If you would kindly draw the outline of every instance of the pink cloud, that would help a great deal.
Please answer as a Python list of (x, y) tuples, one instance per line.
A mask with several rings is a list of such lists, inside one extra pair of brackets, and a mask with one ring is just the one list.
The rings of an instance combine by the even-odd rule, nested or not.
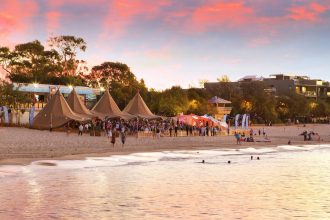
[(46, 13), (47, 25), (47, 30), (49, 34), (50, 34), (58, 29), (60, 25), (60, 21), (59, 20), (61, 16), (61, 13), (58, 11), (49, 11)]
[(47, 8), (45, 12), (46, 23), (47, 29), (48, 34), (50, 35), (57, 31), (61, 26), (61, 18), (65, 17), (68, 19), (77, 19), (77, 17), (73, 17), (69, 14), (62, 11), (65, 7), (70, 6), (88, 7), (97, 5), (98, 6), (102, 7), (102, 5), (106, 4), (107, 0), (92, 0), (94, 1), (88, 0), (48, 0), (47, 4)]
[[(118, 38), (129, 33), (130, 27), (137, 27), (147, 22), (157, 22), (159, 27), (172, 30), (186, 34), (205, 33), (211, 31), (234, 30), (249, 32), (251, 28), (261, 34), (261, 36), (251, 40), (253, 45), (262, 45), (270, 43), (272, 36), (284, 27), (289, 27), (294, 22), (316, 23), (321, 19), (321, 15), (329, 9), (325, 4), (325, 0), (320, 3), (303, 3), (306, 1), (292, 1), (293, 6), (289, 8), (285, 8), (281, 4), (277, 4), (275, 0), (270, 0), (267, 4), (268, 7), (275, 7), (276, 10), (286, 12), (284, 13), (278, 13), (278, 16), (269, 16), (266, 14), (259, 14), (260, 7), (265, 7), (264, 3), (256, 4), (248, 4), (242, 0), (234, 0), (230, 1), (220, 0), (216, 1), (212, 0), (204, 0), (200, 5), (194, 6), (186, 4), (181, 4), (172, 0), (150, 1), (152, 0), (113, 0), (107, 5), (108, 9), (107, 15), (103, 21), (103, 30), (101, 39)], [(268, 39), (261, 37), (266, 33)]]
[(289, 13), (288, 18), (293, 19), (291, 20), (299, 21), (316, 22), (320, 20), (320, 16), (329, 9), (329, 7), (313, 2), (315, 3), (311, 3), (301, 6), (296, 6), (289, 9), (290, 15)]
[(254, 12), (253, 8), (248, 7), (244, 5), (243, 1), (233, 1), (229, 2), (222, 2), (214, 4), (207, 4), (200, 7), (195, 10), (192, 15), (191, 20), (191, 24), (188, 25), (196, 30), (206, 30), (213, 27), (217, 26), (218, 27), (222, 26), (229, 27), (236, 27), (241, 26), (246, 24), (253, 18)]
[(123, 34), (127, 31), (128, 26), (135, 22), (136, 17), (139, 16), (139, 19), (150, 20), (154, 19), (160, 16), (162, 7), (167, 6), (171, 4), (171, 0), (161, 0), (157, 1), (149, 0), (113, 0), (108, 6), (108, 13), (106, 17), (103, 22), (104, 28), (105, 30), (103, 34), (105, 36), (109, 35), (113, 37), (117, 37)]
[(0, 15), (0, 44), (5, 45), (13, 45), (13, 43), (10, 39), (11, 34), (24, 34), (28, 30), (30, 25), (31, 25), (30, 20), (36, 13), (38, 9), (37, 3), (33, 0), (2, 0), (0, 7), (1, 8)]

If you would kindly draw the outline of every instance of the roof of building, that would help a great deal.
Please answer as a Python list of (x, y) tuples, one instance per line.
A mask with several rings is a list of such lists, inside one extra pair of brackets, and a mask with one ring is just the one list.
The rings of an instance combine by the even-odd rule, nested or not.
[(208, 101), (209, 103), (216, 104), (231, 104), (232, 102), (218, 97), (216, 96), (213, 97), (209, 100)]
[(247, 81), (262, 81), (263, 78), (262, 77), (258, 77), (255, 75), (249, 75), (245, 76), (239, 79), (238, 82)]
[[(67, 94), (71, 93), (73, 87), (71, 86), (57, 85), (44, 84), (40, 84), (32, 83), (34, 84), (17, 83), (13, 83), (14, 87), (18, 89), (18, 91), (26, 92), (43, 93), (50, 93), (53, 91), (57, 91), (59, 88), (59, 91), (63, 94)], [(100, 89), (87, 87), (83, 86), (75, 86), (75, 89), (78, 94), (83, 95), (99, 95), (101, 91)]]

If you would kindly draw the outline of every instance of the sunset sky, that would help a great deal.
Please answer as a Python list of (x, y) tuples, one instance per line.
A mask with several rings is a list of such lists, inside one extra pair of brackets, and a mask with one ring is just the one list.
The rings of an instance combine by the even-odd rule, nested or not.
[(207, 79), (211, 81), (224, 74), (229, 75), (231, 80), (236, 80), (246, 75), (266, 76), (277, 73), (292, 73), (330, 80), (330, 0), (309, 1), (304, 0), (183, 0), (1, 0), (0, 9), (0, 46), (9, 46), (37, 39), (45, 43), (49, 36), (64, 35), (74, 35), (84, 38), (87, 42), (87, 52), (79, 54), (79, 58), (86, 59), (91, 66), (107, 61), (119, 61), (127, 64), (138, 78), (144, 78), (148, 87), (162, 89), (175, 85), (186, 87), (190, 84), (197, 86), (200, 79)]

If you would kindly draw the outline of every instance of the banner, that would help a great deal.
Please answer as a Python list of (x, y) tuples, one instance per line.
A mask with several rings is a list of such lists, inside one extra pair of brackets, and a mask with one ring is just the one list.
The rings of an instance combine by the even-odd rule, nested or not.
[(235, 118), (235, 129), (239, 128), (238, 127), (238, 119), (239, 121), (240, 114), (237, 114)]
[(246, 123), (245, 128), (248, 129), (249, 127), (249, 115), (247, 115), (246, 118)]
[(244, 114), (242, 120), (242, 129), (245, 129), (245, 125), (246, 117), (248, 115)]
[(33, 126), (33, 122), (34, 116), (35, 108), (36, 107), (32, 106), (29, 113), (29, 124), (31, 128)]
[(4, 118), (5, 124), (9, 124), (9, 119), (8, 108), (5, 106), (3, 106), (4, 117), (5, 119)]

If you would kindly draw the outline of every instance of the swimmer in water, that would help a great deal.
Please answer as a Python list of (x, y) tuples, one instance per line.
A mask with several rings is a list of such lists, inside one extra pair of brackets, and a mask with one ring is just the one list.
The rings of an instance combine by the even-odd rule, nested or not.
[(253, 160), (253, 156), (251, 156), (251, 160)]
[(257, 156), (257, 160), (260, 160), (259, 156), (258, 158)]
[(202, 163), (205, 163), (205, 160), (202, 160)]
[(230, 160), (226, 163), (230, 164), (232, 162)]

